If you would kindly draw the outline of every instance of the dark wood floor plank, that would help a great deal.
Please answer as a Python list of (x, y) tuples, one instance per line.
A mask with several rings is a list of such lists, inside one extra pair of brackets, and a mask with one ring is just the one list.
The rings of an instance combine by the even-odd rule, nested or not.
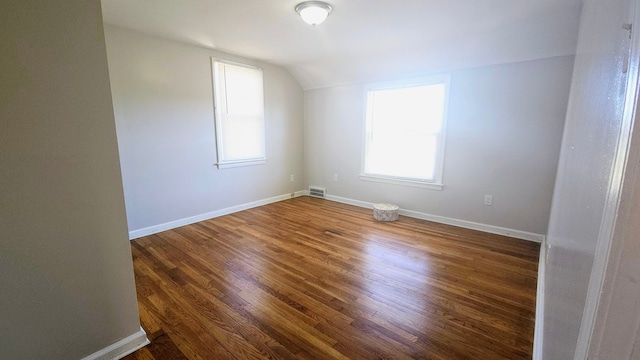
[(153, 344), (129, 355), (125, 359), (410, 359), (531, 359), (532, 353), (539, 244), (511, 238), (404, 217), (395, 222), (383, 223), (373, 220), (371, 210), (309, 197), (301, 197), (251, 209), (133, 240), (132, 247), (141, 321)]

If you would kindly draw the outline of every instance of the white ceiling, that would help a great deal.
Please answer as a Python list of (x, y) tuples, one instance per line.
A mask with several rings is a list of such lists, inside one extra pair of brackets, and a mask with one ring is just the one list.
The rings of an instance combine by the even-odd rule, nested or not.
[(102, 0), (103, 16), (106, 23), (280, 65), (288, 69), (305, 89), (402, 78), (455, 69), (575, 54), (579, 18), (582, 0), (327, 0), (335, 8), (325, 23), (314, 27), (304, 24), (293, 9), (299, 0)]

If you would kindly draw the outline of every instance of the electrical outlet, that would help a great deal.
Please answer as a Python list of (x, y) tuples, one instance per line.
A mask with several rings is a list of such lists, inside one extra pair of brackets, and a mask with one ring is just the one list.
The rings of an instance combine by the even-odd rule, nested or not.
[(292, 173), (290, 176), (290, 182), (294, 182), (295, 178), (295, 177)]
[(491, 195), (484, 195), (484, 205), (488, 206), (492, 206), (493, 204), (493, 196)]
[(338, 182), (339, 181), (339, 177), (338, 174), (334, 174), (334, 182)]

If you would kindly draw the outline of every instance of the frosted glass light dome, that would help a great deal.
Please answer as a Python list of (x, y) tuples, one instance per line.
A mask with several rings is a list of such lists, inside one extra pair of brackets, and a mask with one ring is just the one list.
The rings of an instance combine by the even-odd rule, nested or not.
[(324, 2), (320, 1), (309, 1), (298, 4), (295, 9), (299, 14), (304, 21), (309, 24), (314, 26), (320, 24), (325, 21), (332, 9), (330, 5)]

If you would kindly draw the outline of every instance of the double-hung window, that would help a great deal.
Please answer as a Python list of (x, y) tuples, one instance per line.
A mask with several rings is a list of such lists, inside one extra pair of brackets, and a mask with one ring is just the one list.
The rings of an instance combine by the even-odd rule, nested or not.
[(212, 67), (214, 90), (214, 103), (217, 161), (218, 168), (262, 164), (266, 163), (265, 144), (265, 129), (263, 83), (263, 74), (260, 68), (216, 59), (212, 59)]
[(397, 83), (374, 85), (367, 89), (367, 98), (365, 134), (364, 169), (360, 179), (385, 182), (436, 189), (442, 189), (442, 177), (449, 77), (444, 75), (402, 84)]

